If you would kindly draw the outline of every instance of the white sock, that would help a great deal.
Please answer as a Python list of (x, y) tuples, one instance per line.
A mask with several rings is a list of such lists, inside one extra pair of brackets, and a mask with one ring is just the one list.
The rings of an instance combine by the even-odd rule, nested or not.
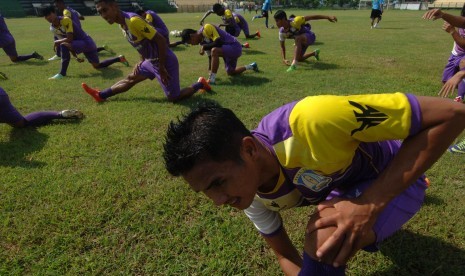
[(212, 73), (209, 75), (209, 79), (211, 82), (215, 82), (216, 77), (216, 73)]
[(251, 64), (249, 64), (245, 66), (246, 70), (252, 70), (253, 68)]

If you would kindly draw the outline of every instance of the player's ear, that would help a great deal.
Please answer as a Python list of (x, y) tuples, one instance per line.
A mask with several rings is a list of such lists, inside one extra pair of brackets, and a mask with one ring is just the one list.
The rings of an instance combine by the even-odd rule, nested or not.
[(241, 148), (242, 154), (251, 158), (255, 158), (256, 157), (258, 153), (257, 140), (255, 139), (251, 136), (244, 136), (246, 137), (242, 138), (242, 143)]

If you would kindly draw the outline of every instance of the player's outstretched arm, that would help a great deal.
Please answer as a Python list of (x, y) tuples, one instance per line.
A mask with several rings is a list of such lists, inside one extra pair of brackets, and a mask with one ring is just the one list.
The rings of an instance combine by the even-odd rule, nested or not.
[(445, 97), (445, 98), (449, 97), (450, 94), (453, 93), (460, 83), (465, 77), (465, 71), (459, 71), (445, 83), (441, 89), (438, 94), (441, 97)]
[(305, 19), (305, 21), (316, 20), (326, 19), (327, 20), (334, 23), (337, 22), (337, 18), (336, 16), (318, 15), (309, 15), (304, 17)]
[(442, 29), (450, 34), (454, 40), (460, 47), (465, 48), (465, 38), (460, 35), (457, 31), (455, 27), (454, 27), (450, 24), (448, 22), (444, 22), (443, 25)]
[(404, 140), (398, 152), (386, 168), (373, 183), (360, 197), (353, 199), (344, 199), (338, 198), (322, 203), (317, 207), (319, 211), (329, 208), (333, 208), (337, 211), (331, 216), (323, 217), (308, 225), (307, 231), (310, 233), (317, 229), (336, 225), (336, 230), (318, 249), (316, 253), (318, 258), (322, 258), (334, 251), (338, 252), (333, 259), (332, 264), (336, 267), (346, 263), (363, 245), (364, 239), (369, 235), (378, 215), (392, 199), (403, 191), (435, 163), (452, 142), (465, 128), (465, 105), (458, 104), (448, 99), (433, 97), (422, 97), (417, 97), (422, 117), (422, 121), (419, 131)]
[(204, 21), (206, 18), (207, 17), (212, 13), (214, 13), (213, 10), (210, 10), (206, 12), (200, 21), (200, 25), (203, 26), (204, 22)]
[(425, 13), (422, 18), (425, 19), (429, 20), (433, 20), (442, 19), (451, 24), (452, 26), (461, 28), (465, 28), (465, 17), (452, 15), (444, 12), (439, 9), (432, 9)]
[(301, 268), (302, 264), (302, 260), (299, 253), (288, 236), (286, 231), (283, 226), (279, 232), (270, 237), (263, 236), (268, 245), (270, 246), (277, 257), (280, 266), (285, 275), (297, 275)]

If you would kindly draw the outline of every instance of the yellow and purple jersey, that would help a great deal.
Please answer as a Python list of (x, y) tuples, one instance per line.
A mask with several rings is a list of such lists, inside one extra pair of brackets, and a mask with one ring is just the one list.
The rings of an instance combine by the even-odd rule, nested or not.
[(293, 39), (298, 35), (305, 33), (309, 33), (311, 32), (311, 28), (309, 24), (306, 24), (305, 17), (301, 16), (296, 16), (296, 17), (288, 19), (289, 24), (290, 26), (288, 29), (284, 29), (282, 26), (279, 30), (279, 39), (280, 41), (284, 41), (286, 39)]
[(169, 42), (169, 31), (166, 25), (159, 15), (153, 11), (149, 10), (147, 10), (146, 12), (145, 10), (146, 17), (145, 15), (145, 20), (149, 23), (163, 36), (168, 40), (168, 44)]
[[(263, 118), (259, 125), (252, 133), (258, 139), (275, 155), (282, 168), (279, 179), (274, 189), (267, 193), (258, 192), (253, 204), (245, 212), (261, 233), (269, 234), (280, 228), (281, 222), (277, 211), (303, 205), (316, 204), (324, 200), (335, 189), (348, 189), (359, 183), (376, 178), (394, 156), (400, 146), (398, 139), (404, 139), (410, 135), (416, 134), (420, 129), (421, 117), (419, 106), (415, 96), (407, 94), (396, 93), (391, 94), (356, 95), (348, 96), (313, 96), (282, 106)], [(262, 217), (269, 216), (268, 220)]]
[[(124, 35), (128, 41), (139, 53), (144, 59), (158, 59), (158, 47), (156, 43), (153, 39), (157, 31), (154, 27), (137, 14), (129, 12), (122, 12), (125, 19), (125, 26), (119, 26), (122, 30)], [(167, 49), (168, 52), (172, 50)]]
[(207, 24), (200, 28), (199, 32), (202, 33), (205, 42), (210, 42), (215, 41), (219, 39), (224, 44), (229, 44), (238, 43), (238, 42), (235, 37), (232, 36), (223, 30), (216, 26), (207, 23)]
[(77, 25), (74, 21), (72, 21), (70, 17), (60, 16), (58, 16), (59, 21), (60, 25), (59, 27), (54, 27), (55, 29), (54, 34), (60, 34), (65, 36), (69, 33), (73, 34), (73, 39), (76, 40), (85, 40), (90, 38), (90, 36), (82, 30), (82, 28)]
[(65, 7), (67, 8), (63, 10), (63, 16), (66, 17), (71, 18), (71, 19), (77, 26), (81, 28), (81, 24), (80, 20), (81, 14), (77, 11), (70, 7)]

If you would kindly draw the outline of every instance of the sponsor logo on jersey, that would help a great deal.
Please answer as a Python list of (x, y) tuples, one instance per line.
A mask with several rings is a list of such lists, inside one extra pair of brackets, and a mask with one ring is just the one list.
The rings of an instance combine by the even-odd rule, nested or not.
[(356, 129), (352, 130), (351, 135), (353, 136), (356, 132), (365, 130), (371, 127), (376, 126), (388, 119), (387, 115), (370, 106), (366, 105), (365, 106), (355, 102), (349, 101), (350, 104), (358, 109), (360, 112), (353, 110), (355, 117), (357, 121), (362, 123), (360, 127)]
[(332, 181), (331, 177), (321, 175), (313, 171), (308, 169), (303, 168), (298, 171), (294, 177), (293, 182), (296, 186), (297, 185), (303, 186), (315, 192), (319, 192), (327, 187)]

